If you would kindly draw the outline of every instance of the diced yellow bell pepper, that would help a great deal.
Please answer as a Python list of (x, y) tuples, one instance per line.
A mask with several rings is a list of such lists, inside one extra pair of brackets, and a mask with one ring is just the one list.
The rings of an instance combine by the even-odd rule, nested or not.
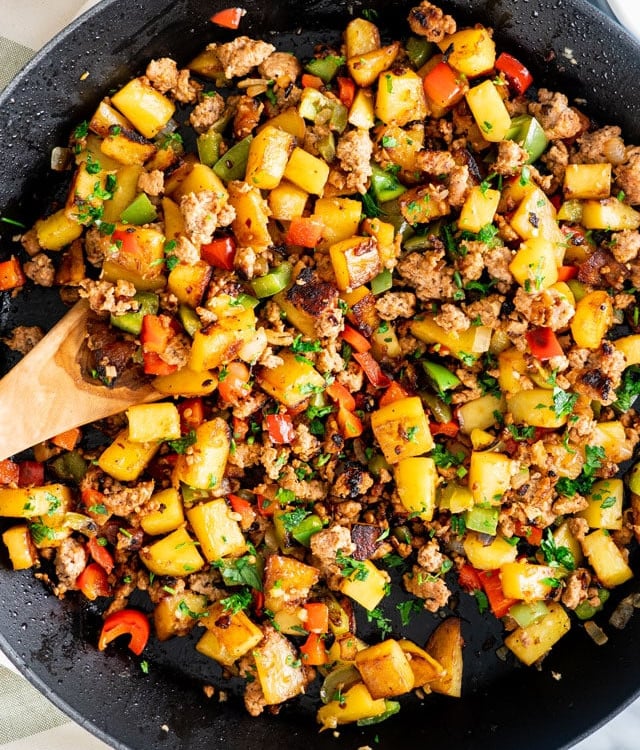
[(500, 569), (500, 574), (503, 592), (506, 597), (522, 600), (527, 602), (546, 599), (552, 591), (550, 580), (557, 576), (557, 569), (547, 565), (536, 564), (523, 561), (504, 563)]
[(465, 331), (458, 332), (446, 330), (435, 321), (431, 315), (425, 315), (424, 317), (414, 320), (411, 324), (410, 330), (414, 336), (425, 343), (432, 344), (438, 344), (446, 349), (454, 356), (460, 359), (465, 359), (472, 355), (476, 356), (488, 350), (491, 342), (491, 329), (487, 326), (471, 326)]
[(322, 729), (335, 729), (338, 725), (351, 723), (363, 719), (370, 719), (384, 714), (386, 710), (386, 703), (383, 698), (373, 699), (364, 683), (357, 683), (342, 694), (339, 700), (331, 700), (317, 711), (317, 722), (322, 725)]
[(387, 573), (380, 570), (369, 560), (365, 560), (359, 568), (349, 577), (342, 580), (340, 584), (340, 591), (351, 598), (369, 611), (374, 610), (386, 594), (389, 579)]
[(11, 527), (3, 532), (2, 539), (7, 548), (13, 570), (22, 570), (35, 566), (38, 562), (37, 550), (33, 544), (27, 524), (20, 524)]
[(191, 397), (209, 395), (216, 389), (218, 382), (216, 375), (212, 372), (207, 370), (197, 372), (185, 367), (170, 374), (154, 378), (153, 385), (156, 390), (165, 395)]
[(518, 553), (517, 546), (510, 544), (502, 536), (496, 536), (489, 545), (485, 545), (485, 540), (476, 533), (472, 531), (468, 531), (463, 541), (464, 550), (467, 557), (472, 566), (480, 570), (495, 570), (500, 568), (506, 564), (515, 561)]

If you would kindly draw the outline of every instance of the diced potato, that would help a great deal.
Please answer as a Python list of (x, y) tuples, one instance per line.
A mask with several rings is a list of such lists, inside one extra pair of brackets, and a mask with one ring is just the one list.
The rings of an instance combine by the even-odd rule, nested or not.
[(616, 349), (624, 354), (627, 366), (636, 364), (640, 364), (640, 334), (631, 334), (615, 340), (613, 343)]
[(285, 180), (281, 180), (277, 187), (269, 191), (268, 202), (272, 218), (279, 220), (286, 221), (302, 216), (304, 212), (308, 198), (308, 193), (300, 188)]
[(133, 442), (145, 443), (153, 441), (173, 440), (179, 438), (181, 434), (180, 417), (177, 407), (172, 402), (161, 402), (157, 403), (132, 405), (126, 412), (128, 421), (128, 439)]
[(363, 719), (370, 719), (384, 714), (387, 709), (384, 698), (373, 699), (364, 683), (357, 683), (342, 694), (339, 700), (331, 700), (317, 711), (317, 721), (322, 725), (322, 729), (335, 729), (338, 725), (351, 723)]
[[(387, 587), (389, 579), (387, 573), (378, 569), (370, 560), (362, 561), (363, 568), (356, 570), (349, 578), (344, 578), (340, 585), (340, 591), (354, 600), (369, 611), (374, 610), (386, 594)], [(362, 573), (366, 568), (366, 574)]]
[(377, 217), (375, 218), (366, 218), (362, 223), (362, 231), (366, 234), (373, 236), (377, 241), (379, 256), (383, 267), (389, 267), (395, 260), (399, 252), (399, 247), (395, 241), (395, 229), (393, 225), (387, 222), (380, 221)]
[(395, 465), (394, 476), (396, 487), (401, 503), (410, 514), (419, 516), (423, 521), (431, 521), (435, 508), (435, 500), (438, 477), (434, 461), (428, 457), (410, 457), (402, 460)]
[(274, 127), (293, 135), (299, 142), (303, 142), (306, 132), (306, 124), (303, 118), (294, 107), (289, 107), (257, 128), (258, 133), (269, 127)]
[(105, 100), (103, 99), (99, 104), (89, 123), (89, 130), (102, 137), (109, 135), (113, 127), (124, 129), (129, 129), (132, 127), (131, 123)]
[(447, 51), (447, 62), (454, 68), (468, 77), (479, 76), (492, 70), (496, 59), (495, 44), (488, 30), (482, 27), (459, 30), (450, 35), (445, 36), (438, 46), (443, 53)]
[(618, 420), (611, 420), (613, 421), (600, 422), (596, 425), (593, 436), (593, 444), (602, 447), (608, 460), (619, 464), (632, 458), (633, 454), (633, 446), (626, 434), (624, 425)]
[(170, 374), (154, 378), (153, 385), (156, 390), (164, 395), (191, 397), (209, 395), (216, 389), (218, 382), (216, 375), (212, 372), (207, 370), (197, 372), (185, 367)]
[(314, 214), (323, 224), (322, 246), (329, 246), (333, 244), (352, 237), (357, 234), (362, 212), (362, 205), (360, 201), (349, 198), (335, 197), (337, 198), (320, 198), (315, 202)]
[(470, 461), (468, 481), (475, 503), (480, 504), (500, 505), (504, 493), (510, 488), (512, 476), (516, 473), (518, 463), (504, 454), (487, 451), (472, 451)]
[(344, 301), (348, 307), (346, 314), (347, 320), (366, 336), (370, 337), (379, 326), (381, 322), (375, 306), (376, 302), (375, 297), (371, 293), (367, 286), (361, 286), (349, 292), (343, 292), (340, 296)]
[(424, 454), (433, 448), (434, 442), (429, 427), (429, 423), (420, 399), (416, 396), (403, 398), (382, 407), (371, 414), (371, 426), (375, 437), (387, 461), (391, 464), (395, 464), (407, 458)]
[(359, 56), (370, 52), (377, 49), (381, 46), (379, 30), (375, 24), (363, 18), (355, 18), (347, 24), (344, 34), (346, 54), (347, 58)]
[(271, 124), (267, 124), (252, 140), (249, 147), (247, 166), (245, 182), (262, 190), (270, 190), (278, 186), (283, 176), (290, 155), (295, 145), (295, 139), (293, 135)]
[(583, 559), (583, 554), (581, 545), (579, 541), (572, 532), (568, 521), (563, 521), (553, 532), (554, 541), (557, 547), (566, 547), (571, 553), (575, 562), (576, 566), (580, 565)]
[(104, 202), (104, 208), (102, 217), (105, 222), (112, 223), (119, 222), (122, 213), (130, 204), (139, 192), (137, 186), (140, 175), (144, 169), (138, 164), (121, 166), (116, 173), (116, 184), (112, 193), (112, 197)]
[(597, 576), (601, 584), (607, 588), (612, 588), (621, 584), (633, 577), (633, 572), (627, 563), (623, 554), (617, 546), (607, 530), (599, 529), (586, 536), (582, 541), (582, 548)]
[(524, 628), (520, 627), (505, 638), (505, 644), (516, 656), (520, 661), (529, 666), (543, 657), (563, 635), (569, 631), (571, 624), (569, 617), (561, 604), (551, 601), (548, 605), (548, 614)]
[(586, 496), (589, 506), (581, 511), (577, 515), (585, 519), (591, 529), (603, 529), (618, 530), (622, 528), (622, 509), (624, 494), (624, 487), (621, 479), (612, 478), (597, 481)]
[(187, 510), (186, 515), (200, 544), (201, 551), (208, 562), (217, 561), (224, 557), (241, 555), (247, 550), (247, 544), (239, 524), (232, 516), (232, 512), (223, 497), (198, 504)]
[(527, 291), (538, 292), (555, 284), (558, 280), (558, 271), (555, 245), (544, 236), (529, 238), (523, 242), (509, 265), (509, 269), (520, 285)]
[(276, 613), (281, 610), (306, 599), (312, 586), (316, 584), (319, 578), (319, 572), (316, 568), (301, 562), (293, 557), (274, 554), (268, 557), (265, 565), (264, 580), (265, 608)]
[(567, 423), (567, 414), (556, 415), (552, 390), (542, 388), (534, 388), (529, 390), (523, 390), (508, 397), (507, 401), (508, 409), (511, 413), (515, 424), (526, 424), (536, 427), (542, 427), (555, 429)]
[(446, 672), (442, 666), (433, 656), (413, 642), (402, 638), (398, 642), (408, 659), (410, 667), (413, 673), (415, 687), (421, 687), (426, 685), (434, 680), (445, 676)]
[(7, 549), (13, 570), (20, 570), (27, 569), (34, 566), (38, 563), (38, 558), (37, 551), (32, 541), (27, 524), (20, 524), (11, 527), (3, 532), (2, 539)]
[(449, 617), (442, 622), (431, 635), (428, 640), (425, 649), (441, 666), (445, 672), (444, 675), (429, 682), (429, 688), (434, 692), (454, 697), (460, 697), (462, 693), (463, 659), (462, 651), (463, 641), (461, 634), (461, 620), (456, 617)]
[(308, 193), (321, 196), (328, 178), (330, 169), (326, 162), (299, 147), (295, 147), (292, 152), (288, 162), (284, 173), (284, 177)]
[(301, 403), (315, 393), (323, 391), (326, 386), (324, 378), (310, 363), (302, 361), (291, 352), (281, 352), (283, 363), (273, 368), (263, 368), (257, 372), (256, 378), (261, 388), (278, 401), (288, 407), (294, 407)]
[(230, 667), (236, 661), (260, 643), (263, 639), (263, 634), (259, 627), (251, 621), (247, 615), (242, 611), (235, 613), (227, 612), (221, 603), (217, 602), (210, 608), (209, 617), (203, 618), (202, 623), (206, 628), (206, 632), (196, 644), (196, 650), (213, 659), (224, 666)]
[(165, 641), (174, 636), (186, 636), (197, 622), (206, 617), (207, 598), (203, 595), (186, 590), (186, 591), (163, 597), (154, 609), (153, 615), (154, 631), (159, 641)]
[(108, 135), (104, 138), (101, 144), (101, 151), (106, 155), (121, 164), (126, 165), (142, 165), (150, 159), (156, 152), (156, 146), (152, 143), (140, 138), (139, 134), (132, 130), (122, 130), (118, 134)]
[(458, 223), (460, 229), (476, 233), (478, 232), (485, 226), (492, 223), (500, 200), (501, 195), (500, 191), (491, 189), (484, 189), (479, 186), (474, 186), (466, 198), (461, 211)]
[(609, 162), (600, 164), (568, 164), (565, 171), (563, 190), (566, 199), (598, 199), (610, 197), (612, 166)]
[(640, 228), (640, 213), (617, 198), (611, 197), (599, 200), (586, 200), (582, 205), (582, 225), (587, 229), (600, 229), (612, 231), (634, 230)]
[(458, 332), (445, 330), (442, 326), (436, 323), (432, 316), (427, 315), (412, 322), (410, 330), (415, 337), (428, 344), (438, 344), (446, 349), (454, 356), (460, 359), (465, 359), (472, 355), (476, 355), (488, 351), (491, 339), (491, 329), (486, 326), (471, 326), (465, 331)]
[[(487, 80), (471, 88), (464, 96), (484, 139), (490, 142), (498, 142), (504, 139), (511, 124), (511, 118), (500, 94), (493, 81)], [(448, 61), (451, 65), (451, 56)]]
[(224, 419), (216, 417), (211, 420), (205, 422), (196, 428), (196, 441), (191, 447), (189, 455), (180, 454), (175, 465), (173, 475), (174, 484), (182, 482), (190, 487), (200, 489), (211, 489), (218, 486), (223, 478), (230, 447), (230, 430)]
[(184, 527), (181, 527), (156, 542), (142, 548), (140, 552), (140, 558), (147, 568), (156, 575), (182, 577), (187, 576), (199, 570), (204, 566), (205, 562), (198, 551), (196, 544)]
[(518, 561), (503, 564), (500, 569), (500, 576), (503, 591), (506, 597), (523, 600), (527, 602), (546, 599), (552, 591), (549, 580), (557, 576), (558, 571), (550, 566), (531, 563), (524, 561)]
[(332, 264), (336, 279), (336, 286), (343, 292), (365, 284), (378, 275), (382, 269), (376, 238), (355, 236), (351, 238), (332, 244), (329, 249)]
[[(484, 541), (476, 532), (467, 532), (463, 542), (465, 553), (472, 566), (480, 570), (495, 570), (508, 563), (515, 561), (518, 553), (517, 546), (509, 544), (502, 536), (496, 536), (491, 543), (485, 546)], [(431, 649), (427, 649), (432, 653)]]
[(72, 498), (71, 488), (60, 484), (49, 484), (41, 486), (22, 488), (0, 487), (0, 517), (30, 518), (38, 516), (52, 515), (60, 507), (70, 507)]
[(216, 194), (222, 203), (228, 199), (228, 191), (224, 184), (212, 168), (202, 163), (197, 162), (193, 163), (185, 162), (184, 171), (177, 170), (170, 176), (175, 179), (175, 185), (168, 181), (165, 186), (165, 191), (177, 204), (183, 196), (204, 191), (210, 191)]
[(264, 697), (266, 705), (275, 705), (287, 700), (303, 692), (306, 684), (305, 675), (295, 649), (288, 639), (274, 630), (270, 630), (268, 635), (252, 652), (256, 665), (257, 674)]
[(372, 354), (377, 361), (381, 361), (387, 359), (395, 359), (402, 356), (402, 349), (395, 329), (390, 322), (385, 327), (379, 326), (371, 333)]
[(512, 227), (524, 241), (536, 238), (545, 238), (548, 242), (566, 244), (566, 240), (558, 228), (555, 208), (543, 191), (533, 184), (527, 184), (522, 190), (522, 198), (517, 208), (509, 220)]
[(214, 80), (219, 85), (223, 85), (225, 80), (223, 67), (219, 59), (214, 44), (207, 47), (192, 60), (188, 64), (188, 69), (201, 76)]
[(232, 182), (229, 186), (229, 202), (236, 212), (236, 216), (232, 224), (232, 228), (238, 244), (243, 247), (265, 247), (271, 245), (272, 241), (268, 226), (269, 214), (269, 206), (257, 187), (251, 187), (248, 191), (243, 187), (246, 183)]
[(498, 365), (499, 369), (498, 382), (501, 390), (508, 395), (516, 393), (523, 389), (522, 383), (523, 377), (528, 374), (528, 365), (523, 353), (513, 346), (498, 354)]
[(580, 348), (598, 349), (601, 345), (603, 338), (613, 323), (613, 306), (611, 298), (605, 290), (596, 290), (585, 295), (577, 304), (575, 314), (570, 324), (571, 332), (576, 343)]
[(103, 451), (98, 459), (98, 466), (105, 472), (119, 481), (135, 481), (151, 461), (160, 447), (160, 441), (142, 442), (136, 442), (130, 439), (127, 428), (119, 433), (111, 444)]
[(108, 259), (103, 263), (101, 279), (115, 283), (121, 279), (131, 281), (138, 291), (151, 291), (165, 286), (166, 280), (163, 274), (163, 268), (165, 237), (158, 229), (151, 227), (116, 224), (116, 230), (125, 232), (131, 236), (131, 242), (122, 243), (120, 246), (114, 243), (109, 245)]
[(167, 196), (163, 196), (161, 203), (164, 220), (164, 224), (165, 236), (167, 241), (177, 240), (180, 234), (185, 233), (184, 219), (177, 203)]
[(154, 536), (167, 534), (181, 526), (184, 522), (184, 515), (183, 504), (181, 496), (177, 489), (169, 487), (154, 494), (151, 499), (151, 505), (158, 504), (158, 509), (145, 514), (141, 517), (140, 524), (145, 533)]
[[(447, 509), (453, 514), (461, 513), (471, 509), (474, 504), (473, 495), (469, 489), (451, 481), (447, 485), (439, 487), (438, 498), (438, 507), (441, 509)], [(491, 439), (495, 440), (493, 435)]]
[(169, 99), (159, 92), (144, 78), (134, 78), (111, 97), (111, 102), (134, 126), (146, 138), (153, 139), (169, 121), (174, 114), (175, 106)]
[(390, 45), (372, 50), (369, 52), (348, 58), (347, 65), (351, 76), (358, 86), (363, 87), (369, 87), (373, 85), (378, 78), (379, 75), (390, 68), (398, 55), (400, 48), (399, 42), (395, 42)]
[(352, 126), (366, 130), (370, 130), (375, 124), (374, 100), (372, 91), (366, 88), (357, 90), (348, 113), (348, 121)]
[(356, 653), (355, 663), (369, 692), (374, 699), (398, 696), (408, 692), (414, 687), (414, 677), (407, 657), (398, 642), (392, 639), (388, 639)]
[(195, 309), (200, 305), (212, 276), (213, 270), (205, 261), (199, 261), (193, 264), (178, 263), (171, 269), (167, 281), (168, 290), (176, 296), (179, 302)]
[(409, 68), (394, 70), (381, 73), (378, 80), (375, 107), (375, 114), (384, 123), (402, 126), (412, 121), (424, 119), (427, 115), (427, 106), (422, 81), (415, 71)]
[(96, 173), (88, 171), (85, 167), (85, 163), (81, 163), (74, 173), (69, 189), (65, 206), (66, 215), (69, 220), (88, 225), (92, 220), (92, 212), (102, 209), (106, 192), (106, 185), (107, 173), (101, 169)]
[(75, 240), (70, 246), (62, 255), (55, 276), (55, 284), (62, 286), (78, 286), (83, 279), (86, 278), (86, 267), (84, 259), (83, 245), (79, 240)]
[(82, 234), (83, 229), (82, 225), (75, 220), (68, 217), (64, 208), (43, 219), (39, 219), (34, 226), (39, 245), (45, 250), (56, 251), (60, 250), (70, 244)]
[(491, 394), (485, 394), (485, 395), (467, 402), (458, 408), (458, 419), (462, 433), (469, 435), (476, 429), (484, 430), (495, 424), (496, 420), (496, 413), (504, 413), (505, 409), (505, 403), (504, 398), (495, 396)]

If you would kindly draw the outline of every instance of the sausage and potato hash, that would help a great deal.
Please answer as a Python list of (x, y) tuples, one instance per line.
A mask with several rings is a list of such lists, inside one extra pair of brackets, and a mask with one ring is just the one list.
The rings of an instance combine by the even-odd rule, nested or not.
[[(454, 582), (504, 623), (506, 647), (527, 666), (538, 662), (571, 627), (591, 622), (614, 588), (630, 580), (629, 551), (640, 531), (640, 484), (635, 471), (619, 479), (618, 466), (632, 458), (640, 436), (633, 402), (640, 390), (640, 212), (640, 148), (626, 144), (618, 126), (598, 127), (561, 93), (535, 88), (527, 67), (497, 46), (486, 27), (458, 28), (453, 18), (426, 0), (410, 10), (406, 40), (383, 40), (375, 18), (353, 18), (333, 47), (321, 44), (307, 61), (240, 34), (227, 43), (211, 44), (184, 68), (165, 57), (101, 101), (90, 121), (78, 124), (65, 151), (74, 172), (65, 205), (52, 207), (21, 239), (27, 262), (15, 257), (0, 264), (1, 288), (17, 292), (28, 281), (58, 288), (69, 303), (83, 297), (92, 310), (83, 360), (87, 378), (111, 387), (152, 379), (160, 398), (96, 425), (107, 437), (100, 448), (83, 447), (79, 428), (34, 447), (34, 457), (0, 462), (0, 515), (18, 520), (2, 534), (14, 569), (34, 568), (59, 597), (76, 590), (105, 606), (100, 648), (126, 633), (131, 651), (141, 655), (151, 631), (160, 641), (199, 630), (196, 648), (231, 674), (246, 677), (246, 709), (255, 716), (304, 692), (318, 672), (323, 680), (318, 720), (323, 728), (378, 722), (399, 710), (397, 697), (415, 689), (461, 695), (464, 644), (455, 610), (419, 645), (391, 631), (384, 607), (391, 588), (389, 569), (399, 569), (405, 599), (397, 605), (404, 625), (415, 612), (447, 609)], [(377, 642), (365, 643), (355, 629), (358, 611), (379, 626)], [(4, 342), (26, 351), (39, 332), (18, 327)], [(237, 29), (243, 12), (229, 8), (213, 21)], [(128, 604), (135, 590), (148, 592), (151, 615)]]

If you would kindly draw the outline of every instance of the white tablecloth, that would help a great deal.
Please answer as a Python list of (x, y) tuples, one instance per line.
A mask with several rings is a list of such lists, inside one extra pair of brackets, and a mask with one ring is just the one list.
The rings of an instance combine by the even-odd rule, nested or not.
[[(82, 750), (109, 750), (106, 745), (73, 722), (30, 685), (0, 652), (0, 750), (68, 750), (73, 747)], [(0, 90), (39, 48), (80, 13), (95, 4), (99, 0), (1, 0), (0, 51)], [(640, 699), (590, 737), (577, 745), (574, 750), (638, 750), (640, 746)], [(635, 20), (640, 30), (640, 3), (636, 0), (613, 0), (617, 11), (621, 6), (626, 13), (623, 19), (629, 23)]]

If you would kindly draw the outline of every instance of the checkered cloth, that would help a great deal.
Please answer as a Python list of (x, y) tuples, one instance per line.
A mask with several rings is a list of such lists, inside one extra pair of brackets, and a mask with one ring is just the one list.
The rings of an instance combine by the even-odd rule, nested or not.
[[(0, 750), (67, 750), (72, 747), (81, 750), (110, 750), (107, 746), (72, 721), (20, 675), (14, 666), (0, 653)], [(79, 14), (95, 4), (100, 0), (2, 0), (2, 25), (0, 29), (0, 90), (6, 86), (12, 78), (40, 47)], [(640, 746), (640, 699), (594, 735), (575, 746), (575, 750), (637, 750)], [(635, 8), (638, 0), (617, 0), (618, 4), (627, 3)]]

